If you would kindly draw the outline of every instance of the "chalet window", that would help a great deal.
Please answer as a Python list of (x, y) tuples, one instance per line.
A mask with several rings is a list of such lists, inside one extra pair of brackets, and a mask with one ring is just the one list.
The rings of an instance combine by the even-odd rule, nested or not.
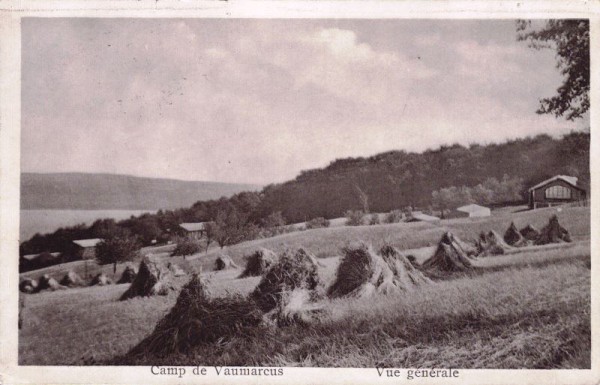
[(563, 186), (554, 186), (547, 188), (545, 191), (545, 196), (546, 198), (557, 199), (570, 199), (571, 197), (571, 189), (568, 188)]

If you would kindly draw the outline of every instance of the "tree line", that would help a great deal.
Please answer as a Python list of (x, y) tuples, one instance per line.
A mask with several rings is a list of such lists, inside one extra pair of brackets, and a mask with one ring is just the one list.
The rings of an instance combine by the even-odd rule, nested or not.
[(73, 246), (71, 240), (91, 238), (135, 237), (141, 246), (165, 242), (171, 238), (185, 235), (179, 224), (185, 222), (208, 222), (207, 231), (208, 241), (223, 246), (277, 233), (284, 224), (303, 222), (320, 217), (329, 219), (340, 217), (350, 210), (359, 210), (363, 212), (386, 212), (410, 206), (415, 209), (433, 206), (449, 210), (451, 205), (473, 202), (490, 205), (525, 201), (528, 187), (557, 174), (577, 176), (582, 187), (588, 190), (590, 181), (589, 159), (590, 133), (574, 132), (557, 139), (544, 135), (485, 145), (473, 144), (467, 147), (456, 144), (418, 153), (392, 151), (365, 158), (351, 158), (335, 160), (325, 168), (303, 171), (295, 179), (285, 183), (269, 185), (259, 192), (242, 192), (227, 198), (197, 202), (190, 207), (173, 210), (160, 210), (155, 214), (145, 214), (120, 221), (109, 219), (96, 220), (91, 226), (80, 225), (61, 228), (50, 234), (37, 234), (20, 244), (20, 255), (39, 253), (46, 251), (69, 251)]

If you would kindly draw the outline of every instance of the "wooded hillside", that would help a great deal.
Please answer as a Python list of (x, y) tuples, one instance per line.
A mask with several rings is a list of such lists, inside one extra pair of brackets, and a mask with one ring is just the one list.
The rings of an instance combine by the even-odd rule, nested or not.
[[(52, 251), (66, 251), (73, 239), (94, 238), (109, 238), (113, 235), (123, 233), (138, 238), (144, 246), (156, 239), (165, 240), (177, 235), (183, 235), (178, 225), (183, 222), (211, 222), (211, 239), (223, 246), (276, 233), (284, 223), (296, 223), (320, 217), (333, 218), (342, 216), (349, 210), (385, 212), (409, 206), (420, 209), (435, 205), (434, 198), (452, 191), (472, 191), (471, 196), (474, 202), (494, 205), (525, 200), (527, 188), (545, 179), (558, 174), (564, 174), (578, 177), (580, 186), (589, 191), (589, 153), (590, 133), (572, 133), (557, 140), (545, 135), (511, 141), (501, 144), (473, 145), (468, 148), (458, 145), (447, 146), (421, 153), (395, 151), (364, 158), (335, 159), (328, 167), (303, 172), (294, 180), (281, 184), (267, 186), (260, 192), (243, 192), (216, 200), (201, 200), (187, 208), (164, 210), (117, 222), (113, 220), (98, 220), (90, 227), (82, 225), (59, 229), (52, 234), (35, 236), (21, 244), (20, 255)], [(486, 196), (486, 202), (478, 202), (481, 196)]]
[(505, 175), (511, 178), (522, 178), (524, 190), (540, 181), (557, 174), (577, 176), (582, 187), (589, 190), (589, 153), (590, 135), (586, 133), (572, 133), (560, 139), (554, 139), (546, 135), (510, 141), (501, 144), (473, 145), (467, 148), (459, 145), (445, 146), (419, 154), (395, 151), (380, 154), (366, 158), (353, 158), (334, 160), (327, 168), (304, 171), (294, 180), (283, 184), (267, 186), (263, 191), (263, 204), (273, 211), (281, 211), (288, 222), (297, 222), (320, 216), (330, 218), (342, 216), (345, 211), (351, 209), (363, 209), (363, 201), (367, 197), (369, 209), (374, 212), (384, 212), (408, 206), (417, 207), (426, 207), (431, 204), (433, 191), (446, 187), (475, 186), (490, 178), (503, 179)]

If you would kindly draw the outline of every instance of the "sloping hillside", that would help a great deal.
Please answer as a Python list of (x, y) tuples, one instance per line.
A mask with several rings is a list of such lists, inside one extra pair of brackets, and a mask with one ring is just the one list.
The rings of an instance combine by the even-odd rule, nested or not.
[[(464, 186), (473, 187), (483, 183), (489, 178), (501, 180), (506, 176), (522, 180), (521, 196), (528, 187), (557, 174), (573, 175), (579, 178), (578, 185), (589, 191), (589, 160), (590, 134), (583, 132), (575, 132), (556, 139), (546, 135), (511, 140), (501, 144), (473, 145), (466, 147), (458, 145), (445, 146), (420, 153), (410, 153), (403, 151), (393, 151), (364, 158), (337, 159), (325, 168), (304, 171), (294, 180), (285, 183), (267, 186), (264, 190), (263, 205), (273, 211), (281, 211), (288, 222), (294, 223), (317, 217), (334, 218), (344, 215), (345, 210), (364, 209), (366, 202), (371, 212), (385, 212), (406, 206), (426, 207), (432, 203), (432, 192), (452, 186), (459, 187)], [(521, 200), (502, 197), (494, 203)], [(499, 193), (502, 188), (493, 188)], [(487, 205), (491, 202), (479, 202)]]
[(67, 209), (96, 210), (114, 209), (143, 210), (173, 209), (190, 206), (197, 201), (215, 199), (225, 196), (229, 196), (242, 191), (258, 190), (260, 186), (254, 185), (196, 181), (185, 181), (170, 179), (159, 179), (109, 174), (63, 173), (21, 173), (21, 209)]

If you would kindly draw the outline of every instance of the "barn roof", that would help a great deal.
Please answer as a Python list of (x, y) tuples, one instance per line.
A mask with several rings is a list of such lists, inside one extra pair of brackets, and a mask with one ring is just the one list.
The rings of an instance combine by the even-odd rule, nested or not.
[(179, 226), (189, 232), (202, 231), (205, 229), (205, 223), (207, 222), (199, 222), (195, 223), (181, 223)]
[(543, 181), (530, 188), (529, 187), (529, 191), (534, 190), (543, 186), (551, 182), (558, 180), (562, 180), (571, 185), (574, 187), (578, 188), (577, 183), (578, 178), (573, 176), (559, 175), (557, 175), (553, 177)]
[(99, 243), (104, 240), (99, 238), (98, 238), (95, 238), (91, 239), (73, 240), (73, 243), (83, 248), (95, 247), (98, 243)]
[(467, 205), (456, 208), (458, 209), (455, 210), (467, 213), (471, 213), (480, 211), (484, 210), (487, 211), (491, 210), (489, 208), (475, 204), (469, 204)]

